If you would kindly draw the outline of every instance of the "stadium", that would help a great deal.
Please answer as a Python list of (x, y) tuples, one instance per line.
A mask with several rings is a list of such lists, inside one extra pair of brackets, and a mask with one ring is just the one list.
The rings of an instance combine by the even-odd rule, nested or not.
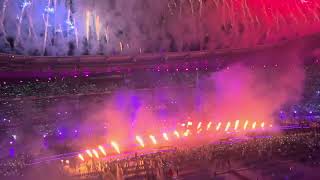
[(0, 179), (118, 179), (292, 179), (319, 179), (320, 159), (319, 152), (320, 104), (320, 31), (320, 3), (315, 0), (166, 0), (162, 1), (140, 0), (46, 0), (0, 0)]

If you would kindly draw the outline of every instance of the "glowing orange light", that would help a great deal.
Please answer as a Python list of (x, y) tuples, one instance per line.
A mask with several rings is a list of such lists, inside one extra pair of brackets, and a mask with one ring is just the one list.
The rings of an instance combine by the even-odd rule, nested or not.
[(101, 146), (98, 146), (99, 149), (104, 156), (106, 156), (106, 152), (104, 148), (102, 147), (104, 146), (99, 145)]
[(217, 132), (220, 128), (222, 123), (220, 122), (219, 122), (216, 128)]
[(138, 143), (139, 143), (141, 147), (145, 147), (143, 140), (140, 136), (136, 136), (136, 139)]
[(174, 131), (174, 135), (178, 138), (180, 138), (180, 135), (178, 131)]
[(79, 154), (78, 156), (83, 162), (84, 160), (84, 156), (83, 158), (82, 154)]
[(230, 127), (231, 123), (229, 121), (226, 126), (225, 131), (228, 131)]
[(246, 120), (244, 125), (244, 129), (245, 131), (248, 125), (248, 120)]
[(99, 154), (98, 153), (94, 148), (92, 151), (92, 152), (96, 158), (99, 158)]
[(190, 131), (190, 130), (188, 129), (182, 134), (187, 137), (188, 135), (189, 137)]
[(209, 130), (211, 128), (212, 122), (209, 122), (207, 125), (207, 130)]
[(118, 154), (120, 154), (120, 149), (118, 145), (115, 141), (111, 141), (111, 146), (115, 149)]
[(163, 137), (167, 142), (169, 139), (167, 133), (163, 133)]
[(252, 125), (252, 129), (255, 129), (256, 127), (256, 123), (255, 121)]
[(261, 124), (261, 128), (264, 128), (265, 124), (263, 121)]
[(187, 124), (187, 126), (192, 126), (192, 122), (188, 121)]
[(202, 124), (202, 122), (199, 122), (197, 126), (197, 129), (200, 129)]
[(90, 18), (91, 14), (90, 11), (87, 11), (86, 14), (86, 36), (87, 40), (89, 40), (89, 36), (90, 24)]
[(239, 120), (236, 120), (234, 130), (237, 130), (239, 125)]
[(151, 135), (149, 137), (154, 145), (158, 144), (157, 143), (155, 136)]
[(89, 156), (90, 157), (92, 158), (93, 156), (91, 151), (90, 150), (86, 150), (86, 152)]

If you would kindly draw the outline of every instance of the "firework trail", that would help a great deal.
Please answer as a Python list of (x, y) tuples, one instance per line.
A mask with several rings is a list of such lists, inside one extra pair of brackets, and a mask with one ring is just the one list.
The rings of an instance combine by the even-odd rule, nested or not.
[[(4, 37), (6, 36), (6, 32), (4, 26), (4, 20), (6, 12), (7, 4), (8, 4), (8, 0), (4, 0), (3, 2), (1, 15), (0, 18), (0, 30)], [(4, 39), (6, 39), (5, 37)]]
[(204, 0), (199, 0), (199, 17), (202, 17), (203, 1)]
[[(27, 10), (27, 16), (29, 24), (29, 38), (36, 38), (36, 35), (34, 29), (33, 19), (30, 12), (31, 7), (30, 6)], [(29, 1), (31, 2), (31, 5), (33, 5), (33, 0)]]
[(23, 17), (26, 11), (26, 8), (31, 5), (31, 2), (26, 0), (25, 0), (22, 5), (22, 7), (20, 15), (18, 19), (17, 33), (16, 38), (16, 42), (19, 42), (20, 41), (21, 33), (21, 28)]
[(182, 15), (182, 12), (184, 1), (185, 0), (180, 0), (179, 6), (180, 4), (179, 9), (179, 16), (181, 19)]
[(119, 42), (120, 52), (123, 52), (123, 43), (121, 41)]
[[(210, 41), (206, 42), (211, 46), (219, 47), (245, 48), (253, 46), (259, 43), (266, 43), (276, 41), (283, 37), (287, 38), (296, 37), (297, 33), (305, 35), (312, 33), (315, 29), (308, 30), (308, 27), (314, 27), (320, 22), (319, 9), (319, 2), (312, 0), (296, 0), (284, 1), (256, 0), (213, 0), (209, 1), (199, 0), (168, 0), (161, 4), (162, 6), (157, 9), (167, 13), (164, 20), (163, 26), (168, 26), (168, 33), (173, 36), (169, 38), (176, 44), (174, 48), (178, 51), (188, 48), (196, 44), (198, 49), (209, 48), (205, 43), (207, 36)], [(66, 43), (70, 43), (70, 37), (74, 40), (77, 48), (81, 48), (81, 38), (84, 37), (91, 43), (88, 49), (89, 53), (101, 47), (103, 53), (105, 47), (111, 48), (119, 53), (126, 51), (131, 52), (130, 49), (137, 50), (138, 53), (149, 48), (142, 46), (135, 47), (130, 41), (137, 33), (130, 34), (130, 32), (135, 32), (142, 33), (137, 36), (144, 40), (146, 36), (158, 34), (152, 30), (154, 23), (150, 24), (137, 22), (137, 25), (143, 24), (143, 30), (131, 31), (135, 27), (127, 26), (128, 32), (128, 37), (120, 36), (116, 35), (120, 28), (121, 32), (125, 27), (118, 26), (112, 12), (102, 14), (98, 6), (90, 7), (94, 0), (78, 2), (80, 10), (75, 12), (71, 0), (48, 0), (44, 1), (24, 0), (15, 1), (1, 0), (0, 33), (7, 37), (9, 24), (10, 19), (18, 13), (17, 20), (13, 22), (16, 27), (15, 36), (15, 43), (25, 39), (41, 38), (38, 51), (43, 54), (46, 48), (49, 54), (57, 52), (54, 46), (49, 46), (48, 42), (52, 34), (54, 39), (56, 32), (67, 32), (67, 34), (59, 33), (59, 42)], [(23, 5), (19, 7), (17, 12), (11, 11), (11, 3), (18, 3)], [(36, 26), (40, 18), (43, 18), (45, 28)], [(161, 41), (167, 41), (168, 39), (162, 31), (165, 27), (161, 29)], [(115, 43), (106, 46), (102, 43), (109, 43), (111, 35)], [(38, 3), (45, 7), (44, 12), (40, 12), (38, 7)], [(129, 20), (128, 18), (120, 19), (119, 24), (123, 24)], [(110, 14), (110, 23), (105, 24), (105, 18)], [(213, 17), (212, 21), (204, 17), (206, 15)], [(113, 34), (109, 34), (108, 28), (112, 29)], [(38, 29), (44, 29), (43, 32), (37, 32)], [(152, 43), (149, 47), (156, 46)], [(83, 18), (82, 20), (74, 17), (79, 17)], [(172, 49), (165, 46), (164, 49)], [(80, 49), (76, 53), (82, 53)], [(96, 8), (99, 13), (95, 13)], [(119, 47), (119, 42), (123, 44)], [(154, 19), (161, 18), (156, 16)], [(116, 23), (115, 27), (111, 26)], [(187, 37), (185, 33), (189, 33)], [(149, 46), (147, 42), (145, 46)]]
[[(57, 14), (57, 0), (54, 0), (54, 9), (55, 11), (54, 16), (55, 20), (54, 27), (54, 32), (56, 32), (57, 26), (56, 28), (57, 22), (56, 24)], [(68, 17), (69, 17), (69, 16), (68, 15)]]
[(92, 12), (88, 11), (86, 13), (86, 36), (88, 42), (89, 40), (90, 26), (90, 19), (91, 13)]
[(48, 30), (49, 20), (49, 16), (50, 8), (51, 0), (48, 0), (48, 4), (46, 8), (45, 21), (45, 28), (44, 39), (42, 49), (42, 54), (46, 53), (45, 52), (45, 50), (47, 42)]
[(100, 39), (100, 31), (101, 27), (100, 22), (100, 17), (99, 16), (95, 16), (95, 29), (96, 35), (98, 42)]
[(193, 0), (189, 0), (191, 10), (192, 14), (193, 16), (194, 14), (194, 9)]
[(72, 10), (68, 9), (67, 22), (66, 20), (67, 26), (67, 37), (69, 34), (70, 30), (70, 26), (72, 26), (71, 17), (71, 11)]
[(78, 34), (78, 30), (79, 29), (75, 28), (75, 33), (76, 45), (77, 49), (79, 47), (79, 43)]

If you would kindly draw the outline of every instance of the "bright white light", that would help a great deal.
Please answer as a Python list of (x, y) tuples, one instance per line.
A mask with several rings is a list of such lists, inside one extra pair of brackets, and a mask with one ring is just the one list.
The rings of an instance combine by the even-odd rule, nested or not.
[(24, 1), (22, 5), (22, 8), (24, 8), (32, 4), (31, 3), (30, 1)]
[(55, 12), (54, 8), (46, 7), (44, 11), (48, 13), (54, 13)]

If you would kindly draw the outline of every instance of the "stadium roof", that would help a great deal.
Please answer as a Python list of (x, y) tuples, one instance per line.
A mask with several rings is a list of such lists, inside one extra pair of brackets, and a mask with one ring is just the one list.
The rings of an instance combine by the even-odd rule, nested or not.
[[(67, 56), (63, 57), (45, 56), (26, 56), (22, 55), (0, 54), (0, 77), (25, 76), (36, 76), (48, 74), (55, 74), (70, 75), (88, 73), (110, 73), (124, 71), (139, 70), (149, 68), (157, 70), (161, 65), (161, 68), (165, 67), (167, 69), (184, 67), (205, 65), (208, 66), (220, 66), (220, 67), (235, 61), (240, 57), (249, 53), (253, 53), (269, 49), (290, 46), (312, 41), (317, 41), (320, 39), (320, 35), (314, 35), (294, 40), (287, 40), (274, 44), (257, 46), (253, 48), (239, 49), (229, 49), (209, 51), (178, 52), (174, 52), (151, 54), (140, 54), (131, 56), (127, 55), (121, 56), (92, 56), (88, 55), (80, 56)], [(316, 43), (310, 43), (313, 50)]]

